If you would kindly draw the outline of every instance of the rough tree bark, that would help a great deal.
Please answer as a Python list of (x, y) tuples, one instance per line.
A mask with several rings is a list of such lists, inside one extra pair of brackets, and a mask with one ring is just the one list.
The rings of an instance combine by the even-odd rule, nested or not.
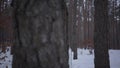
[(95, 51), (94, 49), (95, 55), (95, 68), (110, 68), (109, 61), (108, 46), (108, 39), (109, 35), (108, 37), (109, 33), (108, 35), (109, 31), (109, 27), (108, 16), (108, 9), (107, 4), (108, 6), (108, 0), (95, 0), (95, 18), (94, 16), (95, 20), (94, 18), (95, 24), (95, 28), (94, 39)]
[(67, 24), (67, 11), (64, 0), (13, 0), (12, 4), (14, 8), (15, 18), (15, 25), (16, 39), (16, 43), (13, 47), (12, 52), (14, 56), (13, 59), (13, 68), (68, 68), (68, 54), (67, 35), (66, 31), (67, 32), (66, 28)]

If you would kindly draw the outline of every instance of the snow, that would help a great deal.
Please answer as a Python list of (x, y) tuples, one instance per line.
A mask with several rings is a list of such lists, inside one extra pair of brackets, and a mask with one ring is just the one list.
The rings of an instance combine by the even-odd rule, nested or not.
[[(6, 52), (5, 53), (1, 52), (1, 50), (0, 50), (0, 68), (12, 68), (12, 58), (14, 57), (11, 55), (11, 47), (8, 47), (6, 48)], [(3, 57), (5, 57), (4, 59)], [(2, 59), (3, 58), (3, 59)]]
[(119, 60), (120, 56), (120, 50), (109, 50), (110, 58), (110, 62), (111, 60), (110, 64), (111, 68), (120, 68), (120, 58)]
[(94, 59), (94, 55), (90, 55), (89, 50), (81, 49), (77, 49), (78, 55), (78, 59), (76, 60), (71, 59), (73, 58), (73, 51), (72, 53), (71, 49), (69, 49), (69, 62), (70, 68), (94, 68), (94, 64), (93, 66), (94, 60), (91, 59)]
[[(78, 54), (78, 59), (77, 60), (73, 60), (73, 52), (72, 52), (70, 48), (69, 50), (69, 64), (70, 68), (94, 68), (94, 50), (92, 50), (93, 54), (90, 54), (89, 50), (87, 49), (82, 49), (78, 48), (77, 50)], [(119, 60), (120, 54), (120, 50), (109, 50), (110, 60), (110, 68), (120, 68), (120, 58)]]

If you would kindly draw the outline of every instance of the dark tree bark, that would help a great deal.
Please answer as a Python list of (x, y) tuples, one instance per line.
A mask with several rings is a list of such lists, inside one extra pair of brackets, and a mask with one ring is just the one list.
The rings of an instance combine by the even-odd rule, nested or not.
[(69, 43), (70, 47), (74, 53), (73, 55), (73, 59), (77, 59), (77, 46), (78, 48), (77, 43), (77, 29), (76, 22), (77, 18), (76, 20), (77, 8), (77, 0), (72, 1), (74, 0), (70, 0), (69, 3), (68, 9), (69, 13), (69, 24), (68, 22), (69, 27), (67, 28), (69, 28), (68, 33), (69, 31), (69, 38), (68, 36), (69, 40)]
[(76, 23), (77, 19), (76, 17), (77, 13), (77, 0), (74, 0), (73, 9), (73, 23), (72, 21), (73, 25), (73, 28), (72, 26), (73, 32), (72, 33), (72, 37), (73, 41), (72, 39), (73, 45), (72, 43), (73, 48), (72, 49), (74, 53), (73, 58), (73, 59), (77, 59), (77, 46), (78, 48), (77, 41), (77, 27)]
[(109, 28), (108, 15), (108, 9), (107, 4), (108, 6), (108, 0), (95, 0), (94, 4), (95, 6), (95, 18), (94, 16), (95, 20), (94, 18), (95, 24), (95, 28), (94, 39), (95, 51), (94, 49), (95, 55), (95, 68), (110, 68), (109, 61), (108, 46), (108, 39), (109, 35), (108, 37), (109, 33), (108, 35)]
[(67, 12), (64, 0), (13, 0), (13, 2), (12, 4), (15, 10), (15, 22), (16, 42), (15, 46), (13, 46), (12, 52), (14, 56), (13, 59), (13, 68), (68, 68), (68, 55), (67, 34), (67, 29), (66, 31), (67, 25)]

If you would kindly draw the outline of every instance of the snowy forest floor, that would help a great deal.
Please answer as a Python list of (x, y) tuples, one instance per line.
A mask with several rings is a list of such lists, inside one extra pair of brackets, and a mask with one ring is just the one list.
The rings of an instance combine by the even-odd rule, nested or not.
[[(70, 48), (69, 50), (69, 62), (70, 68), (94, 68), (94, 50), (92, 50), (93, 54), (90, 54), (89, 50), (87, 49), (82, 49), (78, 48), (77, 50), (78, 54), (78, 59), (77, 60), (73, 60), (73, 52), (72, 52)], [(120, 50), (111, 50), (110, 48), (109, 53), (110, 59), (109, 57), (110, 61), (110, 68), (120, 68), (120, 58), (119, 60), (120, 56)]]
[(6, 52), (4, 54), (1, 50), (0, 48), (0, 68), (12, 68), (12, 62), (13, 56), (11, 54), (11, 47), (7, 47), (6, 50)]
[[(77, 50), (78, 54), (78, 59), (74, 60), (73, 59), (73, 53), (69, 47), (69, 64), (70, 68), (94, 68), (94, 50), (92, 50), (93, 54), (90, 54), (89, 50), (87, 49), (82, 49), (78, 48)], [(8, 47), (7, 46), (6, 53), (2, 53), (0, 49), (0, 68), (12, 68), (12, 58), (13, 56), (11, 54), (11, 49), (12, 48)], [(120, 54), (120, 50), (109, 50), (110, 60), (110, 67), (113, 68), (119, 68), (120, 66), (120, 58), (119, 60)]]

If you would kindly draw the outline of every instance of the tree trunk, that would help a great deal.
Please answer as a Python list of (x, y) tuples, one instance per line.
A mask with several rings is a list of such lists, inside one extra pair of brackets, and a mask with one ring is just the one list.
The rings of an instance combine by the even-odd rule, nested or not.
[(15, 10), (15, 24), (16, 40), (16, 45), (12, 47), (14, 48), (12, 49), (13, 57), (13, 68), (68, 68), (68, 54), (67, 35), (67, 29), (66, 31), (67, 25), (67, 13), (65, 4), (64, 0), (13, 0), (12, 4)]
[(69, 30), (69, 43), (70, 47), (74, 53), (73, 55), (73, 59), (77, 59), (77, 40), (76, 36), (77, 38), (76, 31), (76, 16), (77, 8), (76, 9), (77, 4), (76, 6), (77, 2), (76, 0), (72, 1), (74, 0), (70, 0), (70, 2), (68, 3), (70, 3), (68, 7), (69, 13), (69, 25), (68, 23), (69, 27), (67, 28), (69, 28), (68, 32)]
[(95, 0), (95, 18), (94, 16), (95, 20), (94, 18), (95, 24), (95, 30), (94, 39), (95, 51), (94, 49), (95, 53), (95, 68), (110, 68), (109, 61), (108, 46), (108, 39), (109, 35), (108, 37), (109, 33), (108, 35), (109, 28), (108, 15), (108, 9), (107, 4), (108, 6), (108, 0)]

